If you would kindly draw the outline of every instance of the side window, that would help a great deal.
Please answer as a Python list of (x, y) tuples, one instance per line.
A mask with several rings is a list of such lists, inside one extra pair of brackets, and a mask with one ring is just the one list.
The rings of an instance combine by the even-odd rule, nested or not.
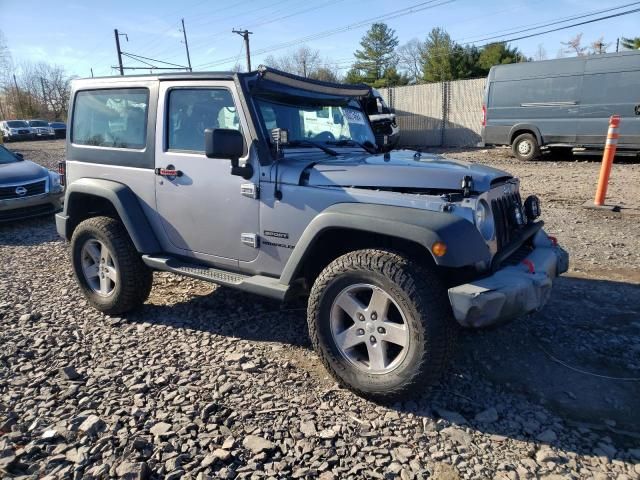
[(238, 114), (230, 91), (222, 88), (214, 89), (183, 89), (177, 88), (169, 91), (167, 130), (167, 150), (182, 150), (204, 152), (204, 129), (209, 128), (217, 128), (241, 130)]
[(73, 114), (71, 140), (73, 144), (133, 149), (141, 149), (145, 147), (149, 96), (149, 91), (145, 88), (132, 88), (130, 89), (116, 89), (79, 91), (76, 95)]

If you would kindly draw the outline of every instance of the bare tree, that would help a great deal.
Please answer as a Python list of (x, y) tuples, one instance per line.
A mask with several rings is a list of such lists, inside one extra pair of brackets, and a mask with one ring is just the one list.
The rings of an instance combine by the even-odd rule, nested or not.
[(306, 77), (327, 81), (336, 81), (340, 78), (339, 73), (339, 69), (328, 59), (322, 59), (318, 50), (314, 50), (308, 47), (303, 45), (296, 50), (288, 52), (281, 56), (277, 57), (270, 55), (265, 58), (264, 63), (269, 66), (283, 71)]
[(584, 56), (589, 48), (582, 46), (582, 38), (584, 34), (580, 33), (569, 39), (567, 42), (561, 42), (561, 44), (565, 46), (565, 51), (568, 53), (574, 53), (578, 56)]
[(413, 39), (398, 48), (396, 52), (400, 69), (405, 71), (411, 80), (416, 83), (420, 81), (423, 75), (425, 52), (424, 43), (419, 41), (418, 39)]
[(612, 43), (605, 43), (604, 41), (604, 37), (602, 36), (590, 44), (590, 47), (592, 54), (601, 54), (606, 53), (607, 49), (611, 44)]
[(547, 58), (547, 53), (543, 45), (544, 44), (538, 44), (538, 46), (533, 58), (536, 61), (546, 60)]

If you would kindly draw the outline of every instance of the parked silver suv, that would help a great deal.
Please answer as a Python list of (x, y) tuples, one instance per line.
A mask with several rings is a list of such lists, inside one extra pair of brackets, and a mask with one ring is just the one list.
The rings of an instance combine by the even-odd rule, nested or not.
[(311, 339), (322, 361), (339, 382), (361, 394), (378, 399), (399, 398), (437, 381), (444, 370), (457, 325), (479, 328), (530, 313), (546, 304), (554, 277), (568, 269), (568, 256), (542, 229), (538, 199), (532, 196), (521, 202), (518, 180), (503, 171), (411, 151), (379, 152), (362, 101), (372, 94), (368, 87), (314, 81), (265, 68), (249, 73), (195, 73), (85, 79), (73, 81), (70, 127), (66, 151), (66, 193), (64, 211), (55, 218), (59, 233), (71, 241), (71, 259), (78, 284), (92, 305), (108, 314), (121, 314), (141, 305), (150, 293), (153, 270), (164, 270), (283, 300), (304, 294), (308, 299), (308, 323)]

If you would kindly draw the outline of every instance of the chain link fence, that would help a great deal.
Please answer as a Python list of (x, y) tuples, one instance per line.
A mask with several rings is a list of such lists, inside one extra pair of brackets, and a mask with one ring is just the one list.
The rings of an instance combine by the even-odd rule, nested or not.
[(482, 79), (462, 80), (380, 89), (381, 94), (390, 108), (395, 112), (401, 133), (399, 143), (400, 147), (459, 146), (476, 146), (481, 140), (482, 108), (486, 79)]

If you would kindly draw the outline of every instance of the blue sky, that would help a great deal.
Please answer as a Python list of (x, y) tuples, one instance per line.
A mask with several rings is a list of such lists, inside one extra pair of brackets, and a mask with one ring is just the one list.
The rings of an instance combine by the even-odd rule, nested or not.
[[(123, 51), (185, 65), (186, 57), (179, 27), (180, 18), (184, 17), (194, 70), (222, 70), (231, 68), (236, 60), (245, 63), (241, 37), (230, 32), (232, 28), (248, 28), (254, 32), (251, 38), (251, 49), (255, 52), (288, 42), (300, 46), (300, 38), (349, 25), (425, 2), (420, 0), (307, 0), (184, 0), (180, 2), (160, 0), (67, 1), (63, 2), (0, 0), (0, 26), (15, 61), (46, 61), (62, 65), (72, 75), (89, 76), (91, 67), (96, 75), (113, 74), (112, 66), (117, 64), (113, 32), (114, 27), (128, 35), (128, 42), (121, 38)], [(508, 29), (514, 30), (579, 14), (633, 3), (629, 0), (605, 1), (599, 0), (434, 0), (428, 8), (385, 21), (395, 29), (401, 43), (417, 38), (423, 39), (434, 26), (444, 27), (460, 43), (470, 43), (494, 35), (509, 38)], [(555, 58), (563, 41), (583, 31), (585, 44), (603, 36), (613, 51), (618, 36), (640, 36), (640, 12), (515, 42), (526, 55), (533, 56), (541, 43), (549, 58)], [(369, 26), (365, 24), (331, 35), (303, 42), (346, 69), (361, 37)], [(252, 55), (252, 65), (258, 66), (267, 54)], [(275, 55), (284, 54), (295, 46), (271, 51)], [(125, 59), (125, 65), (141, 66), (132, 60)], [(232, 59), (216, 65), (208, 65), (222, 59)]]

